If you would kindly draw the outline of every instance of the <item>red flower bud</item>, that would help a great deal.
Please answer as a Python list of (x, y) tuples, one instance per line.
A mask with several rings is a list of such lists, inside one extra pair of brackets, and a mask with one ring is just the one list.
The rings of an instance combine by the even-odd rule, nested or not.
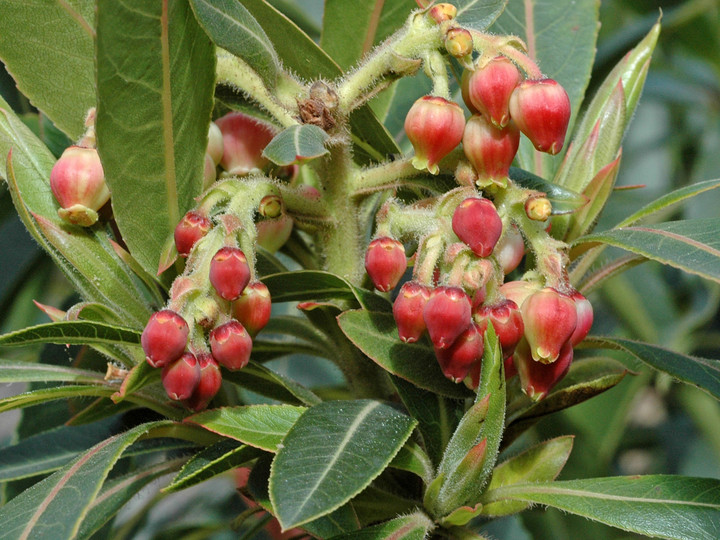
[(467, 70), (463, 70), (460, 86), (461, 90), (461, 95), (464, 103), (472, 115), (479, 114), (478, 110), (471, 101), (469, 95), (469, 82), (473, 72)]
[(539, 285), (534, 282), (530, 282), (522, 280), (513, 281), (505, 282), (499, 289), (502, 294), (507, 298), (515, 302), (516, 305), (521, 308), (527, 297), (540, 289)]
[(487, 199), (469, 198), (461, 202), (455, 210), (452, 220), (452, 228), (459, 239), (469, 246), (472, 251), (479, 257), (489, 257), (502, 233), (502, 222), (492, 202)]
[(190, 397), (184, 402), (192, 411), (199, 411), (205, 409), (212, 399), (220, 389), (222, 382), (222, 376), (217, 362), (209, 353), (204, 353), (197, 356), (198, 362), (200, 369), (200, 379), (195, 389)]
[(188, 211), (175, 228), (174, 235), (175, 245), (180, 256), (187, 257), (197, 241), (204, 237), (212, 227), (212, 222), (206, 217), (195, 211)]
[(213, 257), (210, 264), (209, 277), (210, 282), (216, 290), (219, 296), (227, 300), (234, 300), (240, 296), (250, 280), (250, 270), (245, 255), (240, 249), (235, 247), (225, 246), (219, 250)]
[(511, 357), (517, 344), (523, 336), (524, 329), (524, 325), (521, 312), (516, 303), (510, 299), (505, 299), (496, 304), (488, 306), (484, 305), (475, 310), (473, 318), (477, 322), (484, 320), (491, 322), (502, 348), (503, 358)]
[(393, 305), (393, 314), (398, 330), (399, 337), (403, 342), (412, 343), (418, 341), (427, 328), (423, 316), (423, 310), (430, 296), (431, 292), (428, 287), (415, 281), (409, 281), (402, 285)]
[(575, 303), (577, 315), (577, 325), (570, 339), (572, 346), (579, 344), (586, 337), (590, 330), (593, 322), (593, 309), (591, 303), (580, 293), (575, 291), (571, 296)]
[(507, 125), (510, 119), (509, 107), (510, 97), (521, 80), (520, 72), (513, 62), (503, 56), (497, 56), (482, 67), (477, 68), (471, 76), (468, 82), (468, 96), (473, 105), (497, 127), (503, 127)]
[(520, 378), (521, 389), (529, 397), (535, 401), (543, 399), (554, 386), (567, 374), (573, 358), (573, 349), (569, 342), (563, 346), (557, 360), (549, 365), (533, 360), (528, 343), (523, 339), (518, 346), (513, 357), (515, 366)]
[(448, 154), (461, 142), (465, 123), (464, 117), (461, 107), (455, 103), (438, 96), (424, 96), (416, 101), (407, 113), (404, 126), (407, 135), (415, 150), (413, 164), (418, 170), (426, 169), (431, 173), (436, 175), (439, 171), (438, 162)]
[(103, 168), (96, 149), (72, 146), (66, 149), (53, 167), (50, 176), (50, 187), (61, 208), (57, 211), (60, 218), (75, 225), (92, 226), (98, 219), (97, 211), (110, 199), (110, 193), (106, 185)]
[(147, 358), (147, 362), (153, 367), (158, 368), (163, 367), (181, 356), (187, 344), (189, 329), (185, 320), (176, 312), (166, 309), (155, 313), (151, 316), (143, 331), (141, 338), (141, 344)]
[(525, 326), (525, 336), (528, 342), (532, 356), (535, 361), (546, 363), (553, 363), (559, 358), (561, 348), (569, 341), (575, 330), (577, 323), (577, 312), (574, 301), (568, 296), (560, 293), (556, 290), (551, 288), (545, 288), (528, 296), (521, 306), (522, 315)]
[(192, 353), (186, 352), (181, 357), (165, 366), (162, 371), (161, 378), (163, 386), (170, 399), (178, 401), (190, 398), (198, 384), (201, 376), (201, 370), (196, 358)]
[(397, 284), (408, 266), (403, 244), (396, 240), (388, 237), (380, 237), (371, 241), (367, 249), (365, 257), (365, 268), (375, 287), (382, 292), (387, 292), (393, 289)]
[(272, 304), (269, 290), (262, 282), (257, 281), (247, 285), (241, 296), (232, 303), (232, 312), (233, 318), (240, 322), (251, 336), (255, 336), (261, 329), (265, 327), (270, 318)]
[(515, 122), (522, 133), (528, 137), (537, 150), (555, 155), (562, 149), (571, 113), (569, 97), (561, 85), (552, 79), (542, 79), (540, 80), (525, 80), (516, 88), (511, 97), (509, 107), (511, 117)]
[(525, 247), (522, 235), (516, 226), (513, 225), (504, 231), (495, 248), (493, 254), (502, 268), (505, 275), (513, 271), (520, 264), (525, 252)]
[(470, 300), (465, 292), (457, 287), (448, 287), (442, 286), (433, 290), (423, 310), (423, 316), (433, 345), (438, 349), (445, 349), (451, 346), (454, 342), (471, 324), (471, 307)]
[(493, 127), (482, 115), (473, 115), (466, 124), (463, 137), (463, 149), (466, 156), (477, 172), (479, 181), (493, 181), (501, 185), (506, 185), (510, 166), (519, 147), (520, 133), (513, 122), (502, 128)]
[(454, 382), (458, 383), (466, 378), (474, 366), (481, 363), (484, 349), (484, 327), (481, 332), (481, 327), (473, 323), (455, 340), (451, 346), (445, 349), (435, 349), (436, 357), (445, 376)]
[(229, 174), (241, 175), (249, 173), (254, 169), (264, 169), (270, 162), (262, 156), (262, 152), (275, 135), (274, 130), (268, 125), (241, 112), (231, 112), (215, 121), (222, 133), (223, 139), (223, 154), (220, 164)]
[(210, 334), (209, 338), (209, 342), (213, 356), (218, 363), (224, 367), (231, 370), (239, 370), (246, 366), (249, 361), (252, 347), (252, 339), (245, 329), (242, 324), (235, 320), (232, 320), (224, 324), (213, 329)]

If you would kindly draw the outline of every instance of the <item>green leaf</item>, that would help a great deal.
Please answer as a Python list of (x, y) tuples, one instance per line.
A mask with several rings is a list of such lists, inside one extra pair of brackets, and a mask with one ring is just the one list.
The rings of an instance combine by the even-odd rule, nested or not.
[(87, 321), (61, 321), (34, 326), (0, 336), (0, 346), (23, 346), (34, 343), (81, 344), (85, 345), (100, 344), (111, 344), (122, 343), (136, 345), (140, 343), (140, 332), (132, 329), (99, 322)]
[(400, 450), (390, 463), (389, 467), (413, 473), (422, 479), (427, 483), (432, 479), (433, 471), (433, 466), (428, 456), (419, 445), (412, 441), (408, 441)]
[(210, 431), (239, 441), (251, 446), (274, 453), (288, 432), (302, 414), (307, 408), (288, 405), (252, 405), (248, 406), (224, 407), (203, 412), (189, 417), (186, 421), (199, 425)]
[(324, 147), (328, 137), (327, 133), (318, 126), (307, 124), (292, 126), (284, 130), (274, 137), (263, 150), (262, 155), (277, 165), (284, 166), (304, 163), (330, 152)]
[(615, 227), (619, 228), (626, 227), (669, 208), (669, 207), (706, 192), (720, 187), (720, 179), (715, 179), (696, 183), (678, 189), (664, 195), (650, 203), (626, 218)]
[(464, 27), (472, 28), (480, 31), (484, 31), (493, 24), (505, 9), (509, 0), (459, 0), (455, 2), (457, 9), (456, 21)]
[(480, 382), (475, 403), (460, 421), (446, 449), (436, 475), (443, 480), (435, 500), (430, 502), (432, 509), (440, 516), (448, 515), (460, 506), (475, 506), (495, 464), (503, 434), (506, 409), (506, 385), (504, 373), (502, 352), (492, 324), (486, 330)]
[[(598, 28), (598, 13), (599, 3), (595, 0), (556, 0), (550, 3), (541, 3), (536, 0), (510, 1), (505, 10), (492, 27), (493, 33), (519, 36), (527, 44), (529, 56), (537, 62), (545, 75), (558, 81), (568, 93), (570, 99), (572, 115), (567, 133), (571, 132), (575, 117), (580, 109), (589, 79), (594, 58)], [(551, 177), (553, 170), (560, 162), (560, 157), (553, 157), (535, 151), (527, 139), (523, 136), (518, 154), (519, 166), (542, 177)]]
[(619, 362), (610, 358), (597, 357), (574, 361), (571, 365), (568, 373), (550, 392), (543, 400), (535, 402), (520, 392), (518, 379), (512, 379), (508, 394), (516, 396), (509, 400), (506, 421), (507, 426), (503, 440), (503, 446), (508, 446), (522, 433), (536, 423), (551, 414), (578, 404), (615, 386), (627, 375), (627, 368)]
[(94, 4), (93, 0), (59, 1), (38, 3), (1, 0), (0, 5), (0, 58), (16, 80), (18, 88), (35, 106), (41, 110), (61, 129), (74, 140), (84, 132), (84, 120), (89, 108), (94, 107), (96, 103), (94, 79)]
[(132, 368), (123, 379), (119, 390), (111, 396), (112, 400), (118, 404), (128, 397), (136, 393), (141, 389), (150, 384), (160, 382), (161, 370), (154, 368), (147, 362), (143, 361)]
[(414, 0), (398, 0), (391, 2), (380, 0), (361, 2), (353, 0), (327, 0), (324, 6), (322, 35), (320, 45), (344, 71), (352, 67), (375, 45), (381, 42), (404, 23), (411, 11), (417, 7)]
[(146, 468), (138, 469), (129, 474), (106, 481), (101, 490), (90, 506), (86, 516), (83, 520), (76, 538), (81, 539), (89, 538), (114, 516), (128, 502), (136, 496), (140, 490), (154, 480), (176, 469), (182, 463), (183, 459), (178, 459), (160, 463)]
[(666, 373), (682, 382), (696, 386), (720, 400), (720, 361), (713, 359), (708, 359), (687, 355), (669, 350), (655, 345), (621, 338), (589, 336), (584, 344), (590, 347), (604, 347), (623, 351), (653, 368)]
[(716, 234), (720, 227), (720, 218), (701, 219), (669, 222), (654, 225), (650, 227), (635, 226), (619, 228), (584, 236), (575, 241), (573, 245), (592, 244), (598, 243), (611, 245), (720, 283), (720, 235)]
[(486, 493), (482, 502), (487, 503), (503, 500), (517, 500), (531, 503), (547, 505), (628, 531), (648, 536), (686, 540), (713, 539), (718, 537), (718, 517), (720, 513), (720, 480), (666, 475), (598, 478), (547, 483), (532, 483), (508, 486)]
[(190, 0), (192, 8), (200, 24), (215, 44), (220, 47), (241, 58), (259, 74), (269, 88), (274, 88), (280, 68), (280, 62), (274, 49), (263, 29), (247, 10), (237, 0)]
[(215, 74), (213, 46), (197, 22), (186, 0), (148, 4), (142, 0), (131, 0), (120, 3), (110, 0), (99, 0), (97, 10), (97, 83), (99, 104), (97, 114), (98, 147), (112, 199), (114, 217), (131, 253), (148, 273), (156, 274), (163, 246), (184, 213), (195, 204), (194, 199), (201, 191), (208, 125), (212, 111)]
[(163, 493), (172, 493), (188, 488), (225, 472), (236, 468), (259, 456), (261, 452), (254, 448), (240, 444), (232, 440), (224, 440), (202, 450), (188, 460), (169, 485), (162, 489)]
[(8, 538), (32, 539), (49, 539), (54, 540), (74, 537), (110, 470), (126, 448), (141, 437), (156, 428), (172, 425), (172, 422), (157, 422), (139, 426), (119, 435), (108, 438), (95, 446), (75, 460), (11, 500), (0, 509), (0, 520), (3, 524), (3, 535)]
[(439, 465), (446, 446), (452, 435), (463, 412), (463, 401), (452, 399), (421, 389), (402, 378), (393, 376), (391, 379), (404, 405), (412, 417), (418, 420), (418, 429), (422, 437), (425, 448), (434, 465)]
[(266, 397), (282, 402), (287, 402), (306, 405), (313, 405), (320, 402), (320, 398), (301, 385), (251, 360), (248, 365), (241, 370), (230, 372), (226, 372), (223, 376), (223, 380), (241, 386)]
[[(565, 436), (548, 440), (534, 446), (498, 465), (493, 472), (492, 478), (486, 490), (488, 492), (511, 484), (553, 481), (563, 469), (573, 447), (574, 436)], [(517, 502), (496, 502), (483, 506), (480, 513), (487, 516), (501, 516), (519, 512), (527, 508), (529, 504)]]
[(412, 514), (396, 518), (389, 521), (346, 534), (336, 536), (331, 540), (375, 540), (382, 539), (405, 540), (422, 540), (427, 538), (434, 525), (430, 519), (422, 512), (416, 512)]
[(0, 400), (0, 413), (19, 408), (32, 406), (51, 401), (86, 396), (96, 396), (109, 397), (114, 391), (114, 387), (104, 386), (101, 381), (95, 385), (73, 385), (63, 386), (34, 390), (1, 399)]
[(74, 368), (33, 362), (11, 361), (2, 359), (0, 362), (0, 382), (4, 383), (17, 382), (48, 382), (53, 381), (98, 384), (104, 384), (102, 373)]
[(538, 191), (546, 194), (546, 196), (552, 204), (552, 215), (558, 215), (570, 213), (588, 204), (588, 197), (548, 181), (528, 171), (514, 167), (510, 167), (509, 175), (512, 180), (524, 188)]
[(343, 332), (361, 351), (384, 369), (397, 376), (407, 380), (420, 388), (451, 398), (464, 398), (473, 394), (464, 386), (453, 383), (444, 376), (438, 364), (433, 350), (426, 340), (414, 343), (402, 343), (397, 336), (397, 330), (392, 313), (380, 313), (362, 310), (355, 310), (342, 313), (337, 319)]
[(324, 402), (307, 410), (294, 425), (285, 438), (272, 464), (269, 489), (271, 500), (277, 516), (284, 529), (304, 524), (336, 510), (369, 485), (372, 480), (384, 470), (406, 441), (416, 424), (414, 420), (388, 405), (372, 400)]

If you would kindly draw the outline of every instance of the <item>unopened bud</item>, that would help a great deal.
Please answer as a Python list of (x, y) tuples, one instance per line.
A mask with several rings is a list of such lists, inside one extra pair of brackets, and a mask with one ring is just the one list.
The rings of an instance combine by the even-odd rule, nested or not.
[(456, 58), (464, 58), (471, 54), (473, 50), (473, 41), (472, 36), (469, 31), (463, 28), (451, 28), (446, 32), (444, 44), (447, 51), (450, 55)]
[(441, 3), (432, 7), (428, 13), (429, 17), (438, 24), (455, 18), (457, 14), (457, 9), (454, 5), (447, 3)]
[(552, 215), (552, 206), (550, 200), (544, 196), (531, 196), (526, 201), (524, 207), (528, 218), (535, 221), (545, 221)]

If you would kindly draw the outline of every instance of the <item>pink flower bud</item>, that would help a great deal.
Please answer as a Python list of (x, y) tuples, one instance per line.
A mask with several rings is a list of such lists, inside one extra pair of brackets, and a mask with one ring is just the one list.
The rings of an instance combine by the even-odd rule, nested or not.
[(206, 153), (211, 156), (213, 163), (217, 166), (221, 162), (224, 150), (223, 135), (219, 127), (214, 122), (210, 122), (208, 134), (208, 143)]
[(461, 107), (455, 103), (438, 96), (424, 96), (416, 101), (407, 113), (404, 126), (407, 135), (415, 150), (413, 164), (418, 170), (426, 169), (431, 173), (436, 175), (439, 171), (438, 162), (448, 154), (461, 142), (465, 123), (464, 117)]
[(446, 377), (456, 383), (460, 382), (466, 378), (474, 366), (481, 363), (484, 349), (484, 332), (485, 328), (473, 323), (455, 340), (451, 346), (445, 349), (435, 349), (436, 356), (443, 372)]
[(224, 324), (213, 329), (210, 334), (209, 338), (209, 342), (213, 356), (218, 363), (224, 367), (231, 370), (239, 370), (246, 366), (249, 361), (252, 348), (252, 339), (245, 329), (242, 324), (235, 320), (232, 320)]
[(106, 185), (103, 168), (96, 149), (72, 146), (66, 149), (53, 167), (50, 176), (50, 186), (53, 194), (61, 207), (58, 211), (60, 218), (75, 225), (90, 226), (97, 222), (98, 216), (97, 211), (110, 199), (110, 193)]
[(527, 297), (540, 289), (540, 287), (537, 283), (520, 280), (505, 282), (499, 289), (502, 294), (507, 298), (515, 302), (518, 307), (522, 308), (522, 306)]
[(493, 127), (482, 115), (473, 115), (466, 124), (463, 139), (463, 149), (466, 156), (477, 172), (479, 181), (492, 181), (501, 185), (506, 185), (510, 166), (519, 147), (520, 133), (513, 122), (502, 128)]
[(570, 339), (572, 346), (578, 345), (579, 343), (583, 341), (591, 329), (593, 321), (593, 309), (591, 303), (580, 293), (576, 291), (571, 296), (571, 297), (575, 303), (577, 314), (577, 325)]
[(516, 303), (508, 298), (492, 305), (484, 305), (475, 310), (473, 318), (476, 322), (483, 320), (491, 322), (502, 348), (503, 358), (511, 357), (517, 344), (523, 336), (524, 330), (524, 325), (521, 312)]
[(260, 281), (256, 281), (247, 285), (239, 298), (232, 303), (232, 312), (233, 318), (240, 322), (251, 336), (255, 336), (269, 321), (272, 307), (270, 293), (266, 285)]
[(184, 402), (192, 411), (199, 411), (205, 409), (212, 399), (220, 389), (222, 382), (222, 376), (217, 362), (209, 353), (202, 353), (197, 356), (198, 362), (200, 369), (200, 379), (195, 389), (190, 397)]
[(198, 241), (206, 235), (212, 227), (212, 222), (206, 217), (195, 211), (189, 211), (181, 220), (176, 227), (174, 233), (174, 238), (177, 251), (180, 256), (187, 257), (195, 244)]
[(539, 80), (526, 80), (521, 83), (512, 94), (509, 105), (510, 115), (517, 125), (521, 132), (527, 136), (537, 150), (555, 155), (562, 149), (571, 113), (569, 97), (561, 85), (552, 79), (541, 79)]
[(270, 162), (262, 156), (262, 152), (275, 135), (274, 129), (268, 125), (252, 117), (240, 112), (231, 112), (215, 121), (222, 133), (223, 139), (223, 153), (220, 164), (229, 174), (240, 175), (246, 174), (255, 169), (264, 169)]
[(168, 396), (173, 400), (180, 401), (190, 398), (199, 383), (201, 375), (200, 367), (195, 356), (189, 352), (185, 352), (181, 357), (165, 366), (162, 371), (161, 378), (163, 386)]
[(544, 398), (548, 393), (567, 373), (573, 359), (573, 349), (569, 342), (563, 346), (557, 360), (549, 365), (533, 360), (528, 343), (523, 339), (518, 346), (513, 357), (515, 366), (519, 375), (521, 388), (524, 393), (534, 401), (538, 401)]
[(225, 246), (219, 250), (213, 257), (210, 264), (209, 279), (219, 296), (230, 301), (237, 299), (250, 281), (250, 270), (244, 253), (238, 248), (229, 246)]
[(525, 253), (525, 247), (522, 235), (516, 226), (513, 225), (504, 231), (495, 248), (493, 254), (502, 268), (505, 275), (513, 271), (520, 263)]
[(418, 341), (427, 328), (423, 316), (423, 310), (430, 296), (431, 292), (428, 287), (415, 281), (409, 281), (402, 285), (393, 305), (393, 314), (398, 330), (399, 337), (403, 342), (412, 343)]
[(365, 257), (365, 268), (375, 287), (382, 292), (387, 292), (393, 289), (397, 284), (408, 266), (403, 244), (396, 240), (388, 237), (380, 237), (371, 241), (367, 249)]
[(278, 251), (288, 240), (293, 230), (294, 222), (292, 218), (286, 214), (282, 214), (279, 218), (261, 220), (256, 223), (257, 237), (258, 244), (269, 252), (274, 253)]
[(453, 214), (452, 225), (453, 230), (460, 240), (467, 244), (478, 257), (489, 257), (502, 233), (502, 222), (491, 200), (472, 197), (466, 199), (458, 205)]
[(471, 307), (470, 300), (465, 292), (457, 287), (448, 287), (442, 286), (433, 290), (423, 310), (423, 316), (433, 345), (438, 349), (445, 349), (451, 346), (454, 342), (471, 324)]
[(513, 62), (503, 56), (497, 56), (482, 67), (477, 68), (471, 76), (468, 82), (468, 96), (473, 105), (497, 127), (503, 127), (507, 125), (510, 119), (509, 107), (510, 97), (521, 80), (520, 72)]
[(141, 344), (147, 358), (147, 362), (153, 367), (158, 368), (163, 367), (181, 356), (186, 348), (189, 332), (189, 328), (186, 321), (177, 313), (171, 310), (166, 309), (155, 313), (151, 316), (143, 331), (141, 338)]
[(545, 288), (528, 296), (521, 306), (522, 315), (525, 326), (525, 336), (528, 342), (533, 360), (544, 363), (553, 363), (559, 358), (561, 348), (570, 341), (577, 324), (577, 313), (575, 302), (568, 296), (560, 293), (552, 288)]

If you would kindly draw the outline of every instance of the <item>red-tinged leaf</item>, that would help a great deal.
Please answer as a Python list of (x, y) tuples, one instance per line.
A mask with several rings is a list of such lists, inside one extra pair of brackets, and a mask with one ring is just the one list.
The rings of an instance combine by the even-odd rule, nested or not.
[(51, 319), (51, 321), (56, 322), (64, 320), (66, 312), (52, 306), (46, 305), (40, 303), (33, 299), (33, 303)]

